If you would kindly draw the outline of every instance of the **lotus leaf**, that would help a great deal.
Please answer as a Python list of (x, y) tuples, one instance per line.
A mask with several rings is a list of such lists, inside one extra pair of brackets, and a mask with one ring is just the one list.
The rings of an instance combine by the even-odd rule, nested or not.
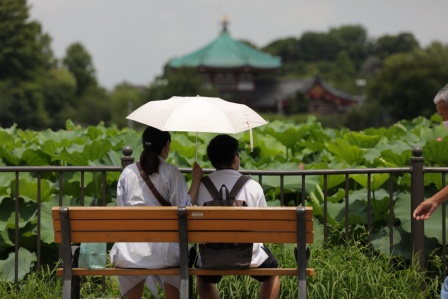
[[(29, 273), (33, 265), (37, 260), (35, 253), (30, 252), (24, 248), (19, 248), (18, 255), (19, 256), (18, 263), (18, 276), (19, 280), (23, 279), (27, 273)], [(7, 260), (0, 260), (0, 279), (4, 281), (14, 282), (15, 258), (15, 253), (9, 253)]]
[(346, 141), (342, 139), (337, 139), (330, 143), (328, 143), (326, 147), (328, 151), (335, 155), (337, 157), (350, 164), (355, 165), (355, 164), (362, 165), (364, 161), (365, 150), (359, 148), (351, 145)]

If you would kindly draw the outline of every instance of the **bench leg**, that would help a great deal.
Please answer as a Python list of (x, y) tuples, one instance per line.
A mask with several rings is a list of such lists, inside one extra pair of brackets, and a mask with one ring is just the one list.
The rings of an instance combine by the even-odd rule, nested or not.
[[(80, 295), (81, 277), (79, 276), (73, 276), (72, 274), (71, 293), (71, 298), (74, 299), (80, 299)], [(73, 269), (78, 267), (78, 263), (80, 248), (79, 246), (72, 246), (72, 252), (73, 260), (72, 265)]]
[(64, 279), (63, 286), (63, 299), (71, 299), (72, 285), (72, 253), (70, 233), (69, 210), (67, 207), (60, 207), (59, 212), (61, 221), (62, 239), (62, 249), (63, 271), (63, 275)]
[(297, 257), (298, 279), (298, 299), (307, 299), (307, 283), (306, 268), (307, 264), (306, 253), (306, 233), (305, 224), (306, 226), (305, 219), (305, 208), (301, 207), (297, 207)]
[(188, 299), (189, 295), (189, 289), (188, 260), (188, 246), (187, 231), (188, 233), (187, 224), (187, 217), (186, 219), (187, 214), (186, 207), (178, 207), (179, 236), (180, 262), (180, 276), (181, 280), (180, 291), (180, 299)]

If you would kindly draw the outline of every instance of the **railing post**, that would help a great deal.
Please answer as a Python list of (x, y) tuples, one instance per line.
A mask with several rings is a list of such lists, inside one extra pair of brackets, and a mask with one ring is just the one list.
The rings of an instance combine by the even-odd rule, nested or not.
[(420, 147), (415, 147), (412, 151), (413, 156), (411, 159), (411, 228), (412, 242), (413, 248), (413, 252), (418, 260), (420, 266), (420, 270), (424, 270), (425, 268), (424, 240), (424, 221), (418, 221), (412, 217), (413, 212), (417, 207), (424, 199), (424, 158), (420, 156), (422, 156), (423, 151)]
[(128, 146), (124, 146), (122, 150), (122, 152), (124, 155), (121, 159), (121, 170), (122, 170), (127, 166), (133, 163), (134, 163), (134, 158), (132, 157), (131, 156), (133, 152), (133, 151), (132, 147)]

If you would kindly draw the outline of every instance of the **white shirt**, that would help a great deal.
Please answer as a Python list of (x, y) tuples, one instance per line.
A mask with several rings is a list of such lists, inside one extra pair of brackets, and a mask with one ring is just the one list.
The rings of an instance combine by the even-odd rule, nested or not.
[[(115, 243), (110, 252), (110, 256), (111, 260), (116, 267), (131, 268), (162, 268), (178, 266), (180, 261), (179, 248), (178, 243), (140, 243)], [(119, 179), (117, 187), (117, 206), (160, 206), (160, 204), (147, 185), (141, 176), (135, 163), (126, 167), (122, 172)], [(190, 206), (190, 197), (188, 193), (187, 185), (184, 177), (176, 167), (160, 158), (159, 172), (149, 176), (152, 182), (163, 198), (169, 202), (173, 206)]]
[[(263, 207), (267, 206), (263, 190), (259, 183), (251, 179), (247, 182), (236, 196), (236, 200), (245, 200), (248, 206), (257, 207)], [(220, 190), (221, 186), (225, 185), (229, 192), (241, 175), (239, 172), (231, 169), (221, 169), (223, 170), (218, 170), (208, 175), (211, 180), (217, 189)], [(254, 243), (253, 248), (252, 259), (250, 267), (254, 268), (259, 266), (269, 257), (264, 250), (260, 248), (263, 244), (261, 243)], [(214, 200), (204, 185), (201, 182), (197, 198), (197, 205), (202, 206), (205, 202)], [(198, 260), (198, 265), (201, 266), (199, 259)]]

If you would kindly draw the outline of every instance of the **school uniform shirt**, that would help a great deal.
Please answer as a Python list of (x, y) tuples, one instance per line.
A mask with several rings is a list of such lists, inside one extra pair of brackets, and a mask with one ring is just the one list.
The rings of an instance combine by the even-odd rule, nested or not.
[[(120, 243), (114, 244), (110, 252), (110, 258), (115, 267), (128, 268), (160, 268), (175, 267), (180, 264), (179, 243), (146, 243), (142, 242), (132, 243)], [(117, 187), (117, 206), (162, 206), (147, 185), (141, 176), (135, 163), (126, 167), (122, 172), (119, 179)], [(187, 206), (191, 205), (186, 182), (184, 177), (176, 167), (166, 162), (160, 158), (159, 172), (149, 176), (155, 187), (165, 200), (166, 200), (173, 206)]]
[[(246, 201), (247, 205), (251, 207), (265, 207), (267, 206), (263, 190), (259, 183), (251, 179), (243, 187), (234, 199)], [(208, 175), (218, 191), (222, 187), (220, 186), (225, 185), (229, 192), (233, 187), (241, 175), (239, 172), (231, 169), (221, 169), (223, 170), (218, 170)], [(259, 267), (268, 257), (265, 251), (261, 248), (262, 243), (254, 243), (251, 263), (250, 267), (253, 268)], [(213, 200), (211, 195), (205, 186), (201, 183), (199, 188), (196, 205), (202, 206), (205, 202)], [(197, 265), (201, 266), (200, 258)]]

